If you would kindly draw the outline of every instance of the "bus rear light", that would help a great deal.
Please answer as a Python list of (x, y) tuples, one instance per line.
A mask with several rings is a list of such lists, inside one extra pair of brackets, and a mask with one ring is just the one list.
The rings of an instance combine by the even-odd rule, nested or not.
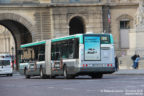
[(88, 64), (86, 64), (86, 67), (88, 67)]
[(112, 67), (112, 64), (109, 65)]
[(88, 67), (88, 64), (84, 64), (81, 66), (85, 67)]
[(85, 67), (84, 63), (83, 66), (84, 67)]

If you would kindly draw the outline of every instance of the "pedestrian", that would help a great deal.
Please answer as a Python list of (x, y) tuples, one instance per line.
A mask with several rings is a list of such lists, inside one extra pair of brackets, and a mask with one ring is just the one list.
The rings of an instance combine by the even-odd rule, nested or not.
[(133, 66), (132, 67), (134, 68), (135, 61), (137, 57), (137, 55), (135, 53), (131, 58), (133, 62)]
[(138, 54), (134, 62), (134, 69), (137, 69), (138, 67), (138, 63), (140, 59), (140, 56)]
[(118, 57), (116, 55), (115, 58), (115, 70), (118, 71), (119, 67), (118, 61)]

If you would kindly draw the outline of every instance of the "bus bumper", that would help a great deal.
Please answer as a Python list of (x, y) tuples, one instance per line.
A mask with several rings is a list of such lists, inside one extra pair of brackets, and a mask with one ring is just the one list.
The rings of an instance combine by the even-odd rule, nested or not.
[(79, 74), (83, 75), (81, 74), (85, 75), (88, 75), (94, 73), (108, 74), (114, 73), (115, 71), (115, 67), (108, 67), (110, 68), (106, 67), (100, 67), (96, 68), (76, 68), (75, 72), (77, 72), (75, 74), (81, 75)]
[(0, 68), (0, 75), (11, 74), (13, 73), (13, 70), (11, 69), (7, 70), (3, 69), (1, 70)]

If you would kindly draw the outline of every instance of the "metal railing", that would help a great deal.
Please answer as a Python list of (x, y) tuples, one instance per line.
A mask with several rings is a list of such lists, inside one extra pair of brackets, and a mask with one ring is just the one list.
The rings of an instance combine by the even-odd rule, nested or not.
[(23, 3), (31, 3), (29, 4), (34, 3), (40, 3), (40, 1), (38, 0), (0, 0), (0, 4), (9, 4), (18, 3), (16, 4)]
[(100, 0), (51, 0), (52, 3), (100, 3), (102, 1)]
[(106, 0), (109, 1), (111, 3), (139, 3), (140, 0)]
[(139, 3), (140, 0), (48, 0), (43, 2), (42, 0), (0, 0), (0, 4), (4, 4), (13, 3), (11, 4), (16, 3), (42, 3), (40, 2), (45, 3), (45, 2), (48, 3), (46, 2), (57, 3)]

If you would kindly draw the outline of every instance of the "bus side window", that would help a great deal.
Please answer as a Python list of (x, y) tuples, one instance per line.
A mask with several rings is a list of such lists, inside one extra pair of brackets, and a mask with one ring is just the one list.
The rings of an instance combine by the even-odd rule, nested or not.
[(38, 54), (38, 61), (44, 61), (45, 59), (45, 46), (44, 45), (40, 45), (39, 47)]
[(69, 47), (68, 46), (68, 43), (69, 42), (65, 41), (61, 44), (61, 56), (63, 59), (67, 59), (68, 57), (69, 48), (68, 50)]
[(79, 39), (75, 39), (74, 42), (74, 58), (77, 59), (79, 58)]
[(56, 45), (52, 44), (51, 51), (51, 60), (55, 60), (55, 46)]
[(39, 57), (38, 61), (44, 61), (45, 59), (45, 55), (43, 54), (39, 54), (39, 56), (37, 57)]
[(55, 60), (59, 60), (60, 58), (60, 44), (56, 44), (55, 55)]
[(73, 44), (74, 46), (73, 41), (74, 40), (70, 40), (69, 43), (69, 59), (73, 59), (74, 51), (73, 53), (74, 48)]

